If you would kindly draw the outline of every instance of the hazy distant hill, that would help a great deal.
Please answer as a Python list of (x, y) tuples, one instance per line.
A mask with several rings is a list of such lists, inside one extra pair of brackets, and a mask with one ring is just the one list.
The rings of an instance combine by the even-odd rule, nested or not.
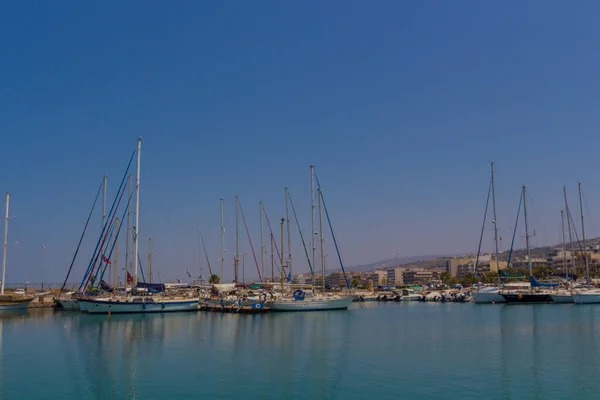
[[(400, 257), (378, 261), (370, 264), (350, 267), (345, 268), (350, 272), (360, 272), (371, 271), (377, 269), (384, 269), (395, 266), (400, 266), (429, 269), (434, 268), (441, 268), (445, 267), (445, 260), (449, 257), (459, 256), (458, 254), (452, 254), (448, 255), (433, 255), (406, 257)], [(530, 251), (532, 258), (546, 258), (555, 248), (562, 248), (561, 244), (532, 248)], [(526, 249), (517, 249), (513, 251), (513, 258), (520, 258), (526, 255)], [(600, 238), (593, 238), (585, 240), (588, 245), (600, 245)], [(500, 260), (507, 260), (510, 251), (505, 251), (500, 253)], [(461, 254), (461, 256), (475, 256), (476, 253)], [(579, 249), (579, 245), (575, 242), (573, 245), (576, 251)], [(339, 269), (331, 270), (328, 269), (328, 272), (334, 272)], [(567, 243), (567, 249), (570, 247)]]

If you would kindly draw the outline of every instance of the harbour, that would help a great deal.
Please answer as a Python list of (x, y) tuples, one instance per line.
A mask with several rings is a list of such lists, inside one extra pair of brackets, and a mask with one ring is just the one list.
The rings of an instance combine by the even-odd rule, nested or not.
[[(564, 399), (598, 397), (600, 390), (594, 382), (600, 363), (594, 355), (600, 348), (600, 308), (594, 306), (494, 305), (386, 302), (351, 305), (347, 311), (330, 311), (311, 313), (274, 313), (251, 315), (238, 315), (226, 313), (186, 313), (99, 315), (38, 310), (0, 315), (2, 379), (0, 383), (0, 398), (42, 399), (46, 396), (33, 385), (24, 385), (22, 376), (36, 376), (36, 383), (56, 397), (90, 399), (128, 398), (197, 398), (200, 394), (209, 398), (236, 399), (252, 394), (261, 398), (328, 399), (363, 399), (365, 391), (377, 399), (418, 398), (455, 399), (457, 389), (463, 399), (498, 398), (508, 399), (541, 398)], [(40, 359), (53, 360), (49, 369)], [(232, 384), (232, 380), (244, 381), (243, 385)]]

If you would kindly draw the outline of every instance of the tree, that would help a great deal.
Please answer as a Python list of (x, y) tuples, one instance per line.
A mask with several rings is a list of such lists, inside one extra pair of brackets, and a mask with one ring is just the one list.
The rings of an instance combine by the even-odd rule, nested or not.
[(450, 273), (446, 272), (442, 272), (441, 274), (440, 272), (440, 280), (443, 282), (441, 283), (446, 283), (450, 280), (451, 276)]
[(360, 285), (360, 281), (357, 277), (353, 277), (351, 281), (351, 286), (355, 288), (358, 288)]
[(467, 273), (461, 280), (461, 284), (464, 286), (468, 285), (470, 286), (474, 281), (475, 277), (473, 273)]
[(212, 284), (218, 284), (220, 281), (220, 277), (216, 274), (212, 274), (209, 279), (209, 283)]

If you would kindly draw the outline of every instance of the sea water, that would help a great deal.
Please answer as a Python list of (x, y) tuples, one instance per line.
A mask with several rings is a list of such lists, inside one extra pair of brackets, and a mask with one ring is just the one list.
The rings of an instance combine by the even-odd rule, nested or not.
[(489, 305), (422, 303), (364, 303), (343, 311), (284, 313), (244, 315), (197, 312), (149, 315), (92, 315), (44, 310), (0, 314), (0, 399), (385, 399), (600, 399), (600, 305)]

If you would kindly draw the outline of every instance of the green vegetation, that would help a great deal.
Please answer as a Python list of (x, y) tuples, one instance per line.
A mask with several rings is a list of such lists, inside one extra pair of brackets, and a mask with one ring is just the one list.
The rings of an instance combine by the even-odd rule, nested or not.
[(219, 284), (220, 281), (220, 277), (216, 274), (212, 274), (209, 279), (209, 283), (212, 284)]

